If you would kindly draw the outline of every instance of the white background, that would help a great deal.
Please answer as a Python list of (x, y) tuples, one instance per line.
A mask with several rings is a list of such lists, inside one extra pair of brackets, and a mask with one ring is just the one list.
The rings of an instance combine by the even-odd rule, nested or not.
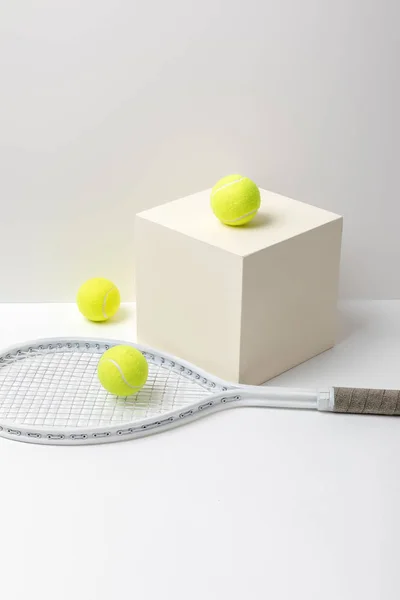
[(73, 301), (78, 285), (89, 276), (102, 275), (116, 280), (126, 300), (133, 295), (132, 255), (134, 214), (140, 210), (212, 186), (218, 178), (234, 171), (249, 175), (262, 187), (332, 210), (345, 216), (341, 294), (345, 296), (391, 298), (400, 296), (398, 224), (400, 215), (397, 180), (400, 94), (398, 61), (400, 5), (396, 0), (201, 0), (138, 1), (126, 0), (5, 0), (0, 3), (0, 250), (1, 258), (0, 301)]
[[(400, 91), (398, 72), (400, 9), (397, 0), (202, 0), (139, 1), (125, 0), (0, 0), (0, 301), (71, 301), (80, 282), (91, 275), (108, 275), (120, 285), (124, 298), (132, 296), (133, 221), (136, 211), (211, 186), (219, 177), (236, 170), (250, 176), (261, 186), (345, 215), (341, 294), (345, 296), (393, 298), (400, 295), (398, 223), (400, 215), (397, 180)], [(241, 408), (209, 417), (187, 427), (132, 442), (80, 448), (38, 447), (0, 439), (1, 488), (0, 501), (0, 580), (3, 596), (12, 599), (102, 600), (123, 596), (151, 600), (243, 600), (321, 600), (399, 600), (400, 590), (398, 572), (400, 439), (397, 419)], [(342, 308), (340, 338), (335, 348), (281, 376), (275, 383), (294, 386), (343, 385), (399, 388), (400, 308), (398, 303), (367, 304)], [(132, 339), (135, 316), (125, 307), (112, 323), (97, 326), (84, 320), (73, 305), (3, 305), (0, 327), (1, 347), (31, 338), (53, 335), (97, 335)]]

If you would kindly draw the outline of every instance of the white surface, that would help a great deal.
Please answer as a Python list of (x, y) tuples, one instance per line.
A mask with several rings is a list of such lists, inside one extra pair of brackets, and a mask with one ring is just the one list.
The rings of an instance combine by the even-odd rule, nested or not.
[[(132, 596), (145, 600), (193, 600), (250, 599), (299, 600), (398, 600), (400, 589), (397, 567), (400, 490), (399, 478), (400, 420), (395, 418), (341, 415), (259, 409), (238, 409), (212, 416), (170, 432), (130, 442), (93, 447), (38, 447), (0, 439), (1, 482), (1, 535), (0, 554), (2, 595), (17, 600), (28, 598), (44, 600), (82, 598), (93, 600)], [(341, 343), (334, 349), (273, 381), (298, 386), (319, 384), (400, 387), (400, 302), (349, 304), (342, 309)], [(0, 346), (38, 336), (63, 335), (104, 335), (133, 339), (134, 319), (130, 308), (125, 308), (126, 319), (114, 324), (96, 325), (84, 322), (73, 306), (2, 306), (0, 312)]]
[(394, 276), (399, 260), (398, 156), (400, 87), (398, 73), (400, 4), (395, 0), (337, 0), (333, 2), (286, 0), (205, 0), (196, 3), (183, 0), (136, 2), (129, 0), (20, 0), (0, 3), (0, 204), (0, 252), (3, 256), (0, 301), (72, 300), (81, 281), (98, 274), (116, 280), (125, 299), (132, 295), (132, 225), (135, 212), (212, 186), (220, 177), (233, 172), (245, 173), (263, 187), (345, 215), (342, 293), (356, 297), (400, 297), (400, 278)]
[(214, 216), (210, 208), (210, 189), (200, 193), (141, 212), (135, 219), (135, 259), (136, 297), (138, 309), (137, 332), (139, 342), (177, 356), (183, 356), (190, 362), (228, 381), (258, 385), (333, 346), (335, 339), (342, 229), (342, 217), (306, 204), (262, 190), (260, 211), (246, 228), (224, 226)]

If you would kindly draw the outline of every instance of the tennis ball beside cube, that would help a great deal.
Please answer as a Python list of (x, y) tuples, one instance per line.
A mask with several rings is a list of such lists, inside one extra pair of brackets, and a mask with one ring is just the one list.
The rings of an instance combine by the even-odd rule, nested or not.
[(256, 184), (251, 180), (238, 174), (233, 174), (219, 180), (212, 189), (211, 196), (211, 206), (213, 211), (216, 216), (223, 224), (236, 227), (244, 225), (250, 222), (256, 215), (260, 207), (261, 201), (260, 192)]
[(117, 345), (107, 350), (100, 359), (97, 371), (100, 382), (105, 389), (110, 393), (119, 396), (130, 396), (137, 393), (146, 383), (148, 376), (148, 364), (142, 353), (137, 349), (128, 345)]
[(79, 289), (77, 296), (77, 304), (80, 311), (87, 319), (96, 322), (104, 322), (114, 315), (120, 307), (120, 292), (114, 283), (104, 278), (92, 278), (85, 282)]

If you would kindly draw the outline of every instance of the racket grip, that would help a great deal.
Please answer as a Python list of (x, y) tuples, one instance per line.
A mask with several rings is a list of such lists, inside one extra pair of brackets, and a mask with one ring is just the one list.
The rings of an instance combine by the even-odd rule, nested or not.
[(385, 390), (373, 389), (351, 388), (334, 388), (334, 404), (333, 411), (341, 413), (370, 414), (381, 415), (400, 416), (400, 390)]

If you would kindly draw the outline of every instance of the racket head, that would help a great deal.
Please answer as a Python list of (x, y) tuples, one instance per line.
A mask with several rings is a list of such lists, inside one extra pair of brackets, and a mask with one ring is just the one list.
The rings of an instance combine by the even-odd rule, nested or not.
[[(225, 391), (236, 387), (220, 379), (214, 378), (186, 362), (171, 356), (132, 342), (92, 338), (52, 338), (28, 342), (8, 349), (0, 353), (0, 435), (17, 440), (35, 443), (60, 444), (89, 444), (115, 441), (147, 435), (195, 418), (203, 409), (213, 410), (224, 407), (223, 402), (214, 402), (209, 398), (222, 399)], [(102, 388), (97, 376), (97, 366), (100, 358), (107, 349), (118, 344), (129, 344), (142, 352), (149, 364), (149, 375), (146, 385), (135, 395), (127, 397), (116, 397)]]

